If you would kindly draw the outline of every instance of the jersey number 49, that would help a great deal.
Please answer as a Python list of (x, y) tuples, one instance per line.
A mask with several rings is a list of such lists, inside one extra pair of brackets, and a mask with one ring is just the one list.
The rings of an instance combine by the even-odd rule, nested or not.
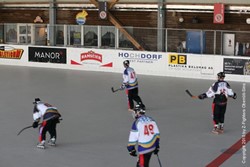
[(149, 134), (153, 135), (154, 133), (154, 126), (151, 124), (147, 125), (144, 125), (144, 135), (151, 135)]

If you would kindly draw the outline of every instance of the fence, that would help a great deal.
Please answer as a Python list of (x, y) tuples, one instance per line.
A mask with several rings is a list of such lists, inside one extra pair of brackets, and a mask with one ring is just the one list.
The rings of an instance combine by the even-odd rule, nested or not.
[[(250, 56), (250, 32), (234, 31), (209, 30), (179, 29), (164, 29), (137, 27), (123, 27), (127, 32), (131, 34), (138, 43), (147, 51), (160, 51), (186, 53), (220, 55), (231, 55)], [(116, 49), (137, 50), (133, 45), (120, 30), (113, 26), (100, 26), (78, 25), (56, 25), (52, 27), (46, 24), (19, 24), (17, 23), (13, 24), (7, 23), (9, 24), (0, 24), (0, 43), (24, 45), (35, 45), (46, 46), (48, 45), (70, 47), (103, 48)], [(163, 50), (158, 50), (157, 46), (159, 41), (157, 38), (160, 31), (163, 35), (162, 39), (163, 46), (164, 44)], [(49, 35), (52, 35), (54, 42), (50, 40)]]

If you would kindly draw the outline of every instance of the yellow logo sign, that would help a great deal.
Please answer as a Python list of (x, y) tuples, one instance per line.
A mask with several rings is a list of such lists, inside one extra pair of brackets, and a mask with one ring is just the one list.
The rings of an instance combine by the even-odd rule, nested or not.
[(88, 14), (85, 10), (81, 10), (83, 11), (79, 13), (76, 15), (76, 22), (80, 25), (81, 25), (85, 24), (86, 20), (86, 18)]
[(169, 54), (168, 59), (169, 57), (169, 59), (168, 63), (171, 64), (187, 64), (187, 56), (185, 55), (173, 54)]

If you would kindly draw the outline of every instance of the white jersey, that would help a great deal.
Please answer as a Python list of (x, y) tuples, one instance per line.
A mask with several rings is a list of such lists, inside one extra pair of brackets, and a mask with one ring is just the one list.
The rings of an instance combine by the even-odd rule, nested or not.
[(206, 93), (206, 96), (210, 98), (214, 98), (213, 103), (221, 105), (225, 105), (227, 102), (228, 97), (233, 97), (234, 95), (234, 93), (232, 89), (231, 89), (229, 84), (225, 81), (218, 81), (214, 83), (209, 89)]
[(226, 96), (226, 97), (231, 96), (235, 95), (234, 94), (234, 93), (230, 87), (230, 85), (225, 81), (218, 81), (214, 83), (209, 89), (206, 93), (207, 97), (211, 97), (209, 98), (216, 96), (214, 95), (218, 95), (222, 94)]
[(49, 103), (45, 103), (39, 102), (41, 103), (36, 104), (33, 111), (33, 117), (34, 121), (43, 117), (48, 110), (57, 110), (57, 108), (52, 106), (53, 105), (47, 104)]
[(128, 90), (131, 89), (138, 87), (138, 84), (137, 77), (136, 73), (134, 69), (130, 67), (128, 67), (124, 70), (123, 77), (123, 82), (126, 86), (126, 87)]
[(133, 150), (134, 146), (135, 148), (136, 143), (138, 143), (138, 150), (139, 154), (143, 154), (154, 151), (157, 146), (159, 146), (160, 134), (158, 127), (156, 123), (152, 118), (145, 115), (144, 115), (140, 117), (133, 123), (131, 131), (130, 130), (129, 140), (128, 147), (127, 145), (128, 150)]

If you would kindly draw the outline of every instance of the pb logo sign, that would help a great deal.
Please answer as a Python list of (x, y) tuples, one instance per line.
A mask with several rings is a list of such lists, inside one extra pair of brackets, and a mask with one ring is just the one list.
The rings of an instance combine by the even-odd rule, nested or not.
[(171, 54), (169, 54), (169, 64), (187, 64), (187, 56), (185, 55)]

